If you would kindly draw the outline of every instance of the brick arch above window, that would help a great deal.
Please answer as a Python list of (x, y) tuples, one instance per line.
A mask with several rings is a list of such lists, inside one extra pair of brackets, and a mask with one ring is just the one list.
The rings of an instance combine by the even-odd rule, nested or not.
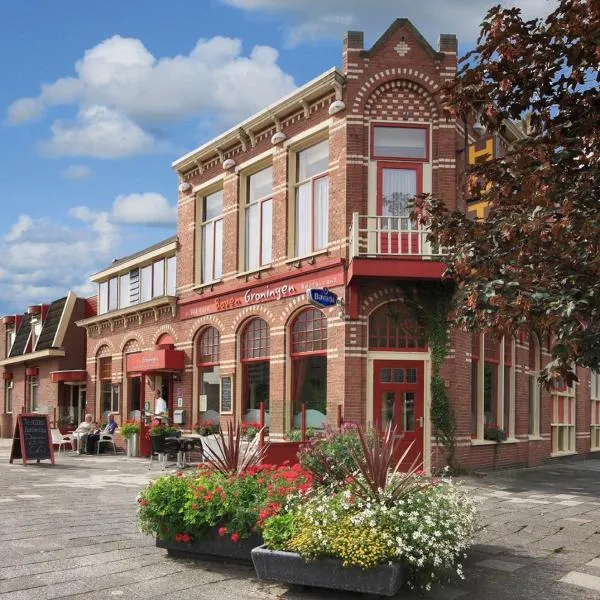
[(140, 343), (138, 339), (128, 339), (123, 346), (122, 353), (124, 354), (137, 352), (141, 352), (141, 347)]
[(439, 117), (437, 105), (428, 92), (417, 84), (404, 80), (395, 80), (386, 83), (375, 89), (367, 99), (364, 106), (364, 114), (369, 117), (386, 120), (394, 120), (437, 121)]
[(102, 344), (97, 350), (95, 354), (96, 358), (106, 357), (111, 356), (112, 352), (111, 347), (107, 344)]
[(368, 337), (369, 343), (369, 350), (396, 351), (427, 351), (426, 331), (424, 327), (410, 310), (401, 302), (388, 302), (375, 309), (369, 317)]
[(200, 333), (197, 339), (197, 363), (205, 365), (210, 364), (218, 364), (220, 361), (220, 333), (214, 326), (206, 326)]
[(270, 357), (270, 337), (269, 326), (264, 320), (259, 317), (255, 317), (246, 324), (242, 332), (241, 339), (241, 358), (248, 360), (266, 358)]
[(315, 308), (311, 307), (300, 312), (295, 318), (292, 323), (291, 330), (291, 354), (296, 355), (306, 353), (325, 352), (327, 349), (327, 317), (323, 312)]

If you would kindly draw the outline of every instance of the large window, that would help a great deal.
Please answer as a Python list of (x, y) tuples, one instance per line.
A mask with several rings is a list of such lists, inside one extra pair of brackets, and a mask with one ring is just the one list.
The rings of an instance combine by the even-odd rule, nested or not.
[(292, 394), (294, 417), (294, 427), (299, 428), (301, 424), (301, 408), (304, 403), (306, 410), (306, 426), (317, 428), (324, 428), (326, 424), (327, 404), (327, 318), (321, 311), (314, 308), (309, 308), (300, 313), (293, 323), (291, 333), (292, 383)]
[(473, 334), (471, 354), (471, 397), (472, 419), (472, 436), (477, 439), (485, 439), (487, 427), (497, 427), (503, 430), (508, 437), (514, 437), (514, 430), (515, 376), (513, 367), (515, 354), (515, 342), (513, 337), (499, 341), (491, 334)]
[(424, 127), (413, 127), (378, 125), (373, 127), (372, 150), (372, 157), (376, 159), (391, 159), (428, 160), (428, 145), (427, 141), (428, 129)]
[(295, 256), (305, 256), (327, 247), (328, 240), (329, 184), (328, 170), (329, 160), (329, 144), (327, 140), (297, 153), (297, 167), (295, 201)]
[(529, 334), (528, 385), (528, 402), (529, 406), (528, 411), (528, 432), (530, 436), (537, 437), (540, 435), (540, 422), (541, 418), (540, 409), (540, 386), (538, 381), (540, 372), (540, 347), (538, 339), (535, 334)]
[(596, 450), (600, 450), (600, 373), (596, 373), (592, 371), (591, 374), (591, 391), (590, 395), (591, 403), (591, 449)]
[(248, 177), (247, 202), (245, 216), (245, 270), (252, 270), (270, 264), (272, 260), (272, 167), (268, 167)]
[(203, 198), (202, 205), (202, 221), (201, 225), (202, 241), (202, 251), (201, 270), (203, 283), (209, 283), (220, 279), (222, 275), (223, 228), (223, 192), (220, 190)]
[(202, 331), (198, 341), (197, 352), (197, 365), (199, 370), (200, 392), (200, 406), (201, 418), (212, 420), (218, 423), (218, 414), (220, 410), (220, 335), (218, 330), (211, 326)]
[(418, 351), (427, 349), (425, 330), (422, 324), (399, 302), (391, 302), (383, 305), (374, 311), (369, 318), (369, 350), (378, 350), (401, 351), (403, 350)]
[(270, 346), (269, 329), (267, 324), (262, 318), (254, 318), (248, 324), (242, 333), (241, 346), (242, 378), (242, 401), (244, 421), (258, 422), (260, 403), (264, 402), (266, 414), (264, 423), (268, 425), (268, 416), (270, 389)]
[(4, 406), (4, 413), (12, 413), (13, 397), (13, 381), (9, 380), (5, 382)]
[(110, 279), (99, 284), (99, 315), (107, 312), (128, 307), (142, 302), (146, 302), (164, 295), (175, 295), (176, 277), (176, 259), (174, 256), (166, 259), (159, 259), (152, 263)]
[(566, 386), (561, 382), (557, 382), (551, 391), (552, 405), (551, 437), (552, 441), (552, 454), (571, 453), (576, 452), (576, 438), (575, 413), (576, 405), (575, 390), (574, 386)]

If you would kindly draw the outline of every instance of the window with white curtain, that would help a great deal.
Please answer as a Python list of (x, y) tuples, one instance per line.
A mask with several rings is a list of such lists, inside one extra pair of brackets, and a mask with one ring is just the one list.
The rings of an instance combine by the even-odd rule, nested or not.
[(202, 204), (202, 221), (201, 225), (202, 241), (202, 258), (201, 263), (202, 283), (208, 283), (220, 279), (222, 275), (223, 226), (222, 214), (223, 212), (223, 192), (220, 190), (204, 197)]
[(373, 138), (372, 157), (377, 158), (402, 159), (418, 159), (423, 160), (427, 158), (427, 138), (428, 130), (424, 128), (392, 126), (375, 126), (373, 130)]
[(382, 229), (407, 231), (415, 228), (410, 215), (410, 201), (417, 195), (417, 171), (413, 169), (393, 168), (382, 168), (381, 173), (382, 182), (381, 201)]
[(245, 217), (245, 270), (252, 270), (270, 264), (272, 260), (272, 166), (248, 176), (247, 203)]
[(329, 178), (327, 173), (329, 162), (329, 148), (328, 139), (297, 153), (297, 174), (295, 204), (295, 256), (304, 256), (327, 247), (328, 239), (328, 212)]

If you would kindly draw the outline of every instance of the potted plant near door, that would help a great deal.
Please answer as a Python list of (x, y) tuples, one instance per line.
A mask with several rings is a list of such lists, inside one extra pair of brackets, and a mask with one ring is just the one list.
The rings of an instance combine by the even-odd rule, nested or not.
[(139, 455), (139, 441), (140, 423), (134, 420), (132, 421), (126, 421), (120, 428), (120, 432), (127, 442), (127, 457), (135, 457)]

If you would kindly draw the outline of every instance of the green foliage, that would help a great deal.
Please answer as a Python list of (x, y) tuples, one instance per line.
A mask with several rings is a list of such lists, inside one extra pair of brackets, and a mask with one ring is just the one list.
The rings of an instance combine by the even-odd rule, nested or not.
[(263, 539), (265, 543), (270, 549), (277, 550), (285, 550), (289, 545), (290, 540), (296, 532), (295, 519), (295, 514), (292, 512), (283, 512), (266, 519), (263, 531)]
[(219, 424), (213, 422), (209, 420), (201, 420), (194, 425), (194, 432), (202, 436), (206, 436), (218, 433), (219, 429)]
[[(286, 433), (286, 439), (292, 441), (297, 441), (295, 442), (301, 441), (301, 429), (292, 429)], [(305, 439), (307, 440), (319, 435), (323, 431), (315, 428), (307, 427), (305, 431)]]
[(207, 466), (212, 470), (225, 474), (240, 474), (248, 469), (248, 468), (258, 464), (264, 454), (265, 448), (260, 448), (259, 444), (243, 444), (242, 442), (246, 437), (243, 431), (242, 426), (238, 423), (235, 427), (230, 420), (227, 424), (227, 431), (226, 435), (220, 427), (216, 439), (217, 448), (208, 457), (206, 461)]
[(176, 427), (170, 425), (162, 424), (162, 423), (154, 426), (149, 430), (148, 434), (152, 437), (168, 437), (174, 435), (177, 431)]
[(126, 421), (120, 428), (120, 432), (122, 436), (126, 439), (131, 438), (136, 435), (140, 433), (140, 426), (139, 422), (135, 421)]

